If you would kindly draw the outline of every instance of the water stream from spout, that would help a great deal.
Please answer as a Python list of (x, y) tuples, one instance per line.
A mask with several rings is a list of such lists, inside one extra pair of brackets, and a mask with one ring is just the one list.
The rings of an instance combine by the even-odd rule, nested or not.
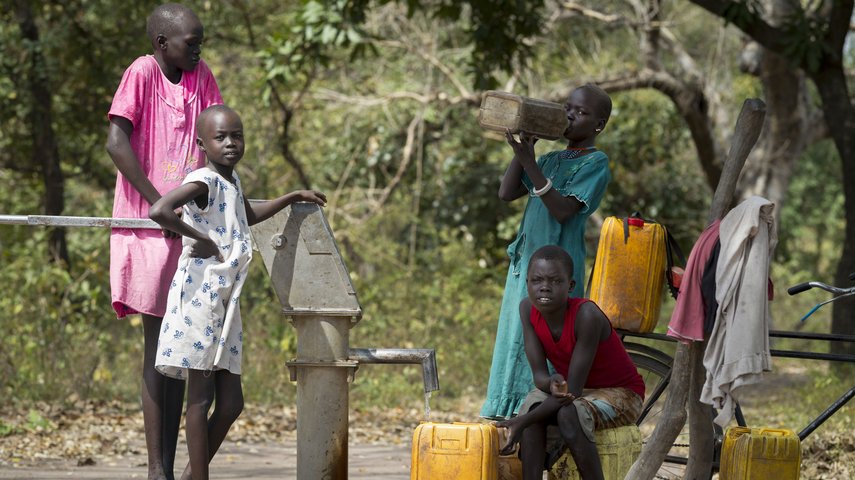
[(430, 406), (430, 401), (431, 393), (433, 392), (425, 392), (424, 396), (425, 400), (424, 410), (425, 420), (426, 422), (430, 420), (430, 415), (431, 411)]

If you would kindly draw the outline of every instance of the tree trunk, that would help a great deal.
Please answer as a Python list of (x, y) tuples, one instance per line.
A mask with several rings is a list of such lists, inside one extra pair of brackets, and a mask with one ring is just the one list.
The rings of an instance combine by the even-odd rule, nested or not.
[(715, 449), (714, 431), (710, 416), (711, 406), (699, 402), (701, 392), (706, 379), (706, 371), (703, 364), (703, 356), (708, 342), (693, 342), (689, 347), (689, 368), (691, 372), (690, 381), (688, 386), (687, 407), (689, 418), (689, 430), (690, 436), (688, 464), (683, 478), (687, 480), (707, 480), (711, 478)]
[[(834, 281), (835, 285), (847, 285), (851, 283), (848, 278), (851, 273), (855, 273), (855, 109), (849, 101), (849, 95), (843, 68), (837, 66), (820, 70), (812, 76), (823, 102), (823, 110), (827, 124), (841, 158), (845, 219), (845, 235), (843, 248)], [(855, 335), (855, 299), (851, 297), (834, 302), (831, 330), (833, 334)], [(835, 341), (832, 345), (832, 353), (855, 353), (855, 345)]]
[[(44, 188), (44, 214), (49, 215), (61, 215), (64, 209), (64, 178), (61, 168), (57, 145), (52, 124), (52, 100), (47, 71), (40, 43), (39, 33), (29, 1), (22, 0), (17, 1), (18, 22), (23, 38), (30, 44), (28, 78), (33, 102), (29, 117), (32, 141), (33, 141), (32, 160), (33, 165), (40, 165)], [(51, 261), (62, 262), (67, 266), (69, 262), (65, 232), (64, 228), (52, 228), (49, 233), (48, 248)]]
[(688, 367), (690, 355), (688, 346), (680, 342), (675, 353), (668, 390), (662, 417), (658, 423), (650, 439), (643, 447), (640, 455), (626, 475), (624, 479), (643, 480), (651, 480), (655, 477), (674, 441), (682, 429), (687, 419), (686, 403), (692, 370)]
[(767, 109), (766, 122), (757, 145), (748, 159), (739, 182), (737, 195), (741, 200), (755, 194), (765, 197), (776, 205), (775, 216), (780, 219), (780, 207), (784, 203), (795, 163), (805, 150), (808, 138), (808, 121), (812, 116), (807, 94), (805, 77), (802, 71), (793, 69), (786, 59), (763, 47), (757, 45), (756, 51), (758, 56), (756, 73), (762, 82)]

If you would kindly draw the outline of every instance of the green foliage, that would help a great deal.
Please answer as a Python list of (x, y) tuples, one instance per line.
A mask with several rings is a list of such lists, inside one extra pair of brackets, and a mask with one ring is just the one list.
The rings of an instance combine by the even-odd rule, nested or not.
[[(441, 390), (434, 397), (453, 399), (463, 395), (481, 394), (486, 389), (486, 377), (492, 352), (492, 346), (504, 282), (505, 265), (493, 266), (488, 263), (474, 237), (465, 234), (462, 241), (456, 240), (452, 230), (440, 230), (428, 220), (417, 224), (420, 236), (437, 238), (438, 244), (416, 253), (414, 258), (408, 259), (406, 244), (377, 242), (377, 238), (393, 238), (414, 227), (406, 210), (388, 211), (384, 217), (351, 230), (346, 243), (364, 245), (365, 256), (359, 259), (347, 258), (364, 313), (364, 318), (352, 331), (351, 345), (360, 347), (393, 348), (432, 348), (436, 350)], [(421, 368), (378, 366), (359, 371), (353, 389), (355, 402), (370, 404), (404, 404), (407, 399), (419, 407), (423, 392)]]
[[(299, 9), (279, 15), (281, 21), (290, 28), (279, 31), (273, 31), (268, 38), (268, 46), (257, 53), (269, 82), (277, 82), (292, 90), (298, 90), (312, 77), (311, 72), (320, 66), (329, 66), (332, 49), (346, 49), (353, 47), (353, 55), (357, 56), (365, 53), (363, 39), (365, 34), (359, 23), (364, 20), (364, 13), (347, 0), (319, 1), (312, 0), (304, 3)], [(269, 100), (270, 89), (266, 87), (264, 95), (265, 102)]]
[(134, 338), (127, 330), (127, 322), (118, 323), (110, 307), (109, 287), (101, 280), (107, 278), (106, 232), (80, 232), (87, 242), (101, 235), (101, 245), (90, 249), (74, 240), (70, 242), (76, 247), (77, 260), (71, 271), (54, 264), (45, 264), (44, 244), (46, 231), (41, 230), (28, 239), (10, 246), (9, 260), (0, 272), (0, 280), (6, 285), (15, 285), (18, 294), (0, 296), (0, 324), (6, 333), (0, 355), (5, 374), (0, 379), (0, 390), (7, 398), (28, 399), (63, 399), (72, 394), (82, 397), (127, 394), (128, 384), (112, 383), (113, 369), (127, 363), (129, 353), (123, 337)]
[(701, 171), (691, 152), (692, 144), (680, 118), (672, 114), (673, 107), (667, 99), (647, 90), (616, 95), (612, 117), (599, 142), (603, 151), (609, 155), (613, 178), (600, 210), (602, 214), (623, 217), (637, 211), (647, 218), (655, 219), (667, 226), (687, 252), (706, 222), (706, 212), (712, 196)]
[(49, 420), (45, 418), (38, 412), (34, 410), (30, 410), (27, 415), (26, 419), (26, 423), (24, 428), (28, 430), (39, 430), (43, 431), (55, 428), (55, 425)]
[(244, 325), (243, 386), (246, 398), (249, 402), (282, 403), (293, 401), (296, 389), (289, 379), (289, 373), (285, 364), (296, 356), (296, 334), (286, 317), (281, 314), (281, 306), (271, 287), (269, 278), (259, 255), (255, 257), (241, 295), (241, 312)]
[(30, 409), (23, 422), (19, 425), (4, 422), (0, 419), (0, 437), (8, 436), (27, 432), (36, 433), (48, 432), (55, 429), (56, 425), (48, 419), (43, 416), (37, 411)]
[(478, 247), (489, 256), (491, 251), (497, 261), (502, 262), (506, 259), (505, 248), (516, 233), (516, 223), (511, 232), (499, 230), (499, 226), (516, 210), (521, 211), (522, 201), (511, 204), (499, 201), (497, 197), (498, 185), (512, 153), (503, 138), (499, 139), (486, 136), (477, 124), (469, 121), (472, 113), (456, 108), (444, 119), (444, 123), (459, 125), (457, 135), (446, 137), (442, 145), (436, 147), (437, 162), (442, 170), (442, 181), (428, 186), (423, 194), (422, 210), (433, 213), (432, 220), (440, 229), (452, 232), (458, 239), (472, 237), (478, 239)]
[[(815, 5), (807, 5), (811, 8), (796, 5), (781, 23), (783, 47), (781, 53), (796, 67), (803, 68), (809, 72), (816, 72), (822, 63), (825, 57), (836, 55), (828, 41), (829, 20), (826, 16), (816, 13), (824, 10), (825, 0), (821, 0)], [(764, 9), (762, 3), (758, 0), (737, 0), (729, 3), (724, 9), (722, 16), (726, 23), (732, 23), (743, 30), (764, 17)]]
[(788, 16), (783, 26), (785, 45), (783, 52), (785, 57), (789, 59), (794, 65), (804, 68), (810, 73), (817, 71), (824, 57), (834, 54), (826, 40), (829, 24), (826, 19), (817, 17), (802, 10), (797, 9), (794, 13)]
[(19, 433), (19, 430), (13, 425), (4, 422), (0, 419), (0, 437), (4, 437), (15, 434)]
[[(107, 122), (106, 115), (112, 95), (124, 69), (136, 57), (150, 50), (145, 34), (145, 15), (156, 2), (147, 1), (124, 4), (108, 0), (96, 1), (77, 0), (68, 2), (30, 2), (40, 37), (37, 44), (22, 40), (14, 9), (4, 9), (0, 15), (0, 68), (3, 73), (0, 77), (0, 165), (32, 176), (38, 172), (29, 162), (32, 150), (32, 137), (28, 117), (34, 103), (27, 80), (30, 74), (46, 75), (51, 89), (52, 117), (64, 172), (70, 177), (85, 176), (99, 187), (110, 188), (114, 177), (112, 164), (102, 158)], [(43, 71), (35, 71), (30, 53), (36, 49), (41, 52), (45, 63)]]
[(816, 279), (830, 283), (836, 270), (836, 264), (842, 249), (844, 234), (841, 223), (828, 220), (845, 218), (844, 196), (839, 182), (829, 180), (838, 176), (840, 171), (840, 159), (832, 142), (827, 140), (807, 149), (802, 160), (796, 164), (793, 179), (788, 190), (787, 201), (782, 207), (780, 218), (779, 241), (776, 251), (776, 260), (787, 272), (793, 284)]
[(471, 71), (476, 80), (475, 88), (482, 90), (496, 88), (498, 84), (495, 72), (511, 72), (518, 62), (526, 65), (532, 53), (530, 46), (522, 40), (540, 34), (544, 17), (542, 0), (531, 1), (511, 0), (470, 0), (463, 2), (452, 0), (443, 0), (435, 12), (437, 16), (450, 20), (464, 18), (464, 6), (468, 5), (471, 17), (469, 31), (473, 44), (472, 58), (470, 64)]
[[(511, 72), (518, 64), (526, 64), (532, 53), (530, 45), (522, 40), (540, 34), (544, 16), (544, 1), (498, 0), (442, 0), (438, 1), (408, 0), (404, 1), (378, 0), (375, 4), (402, 3), (407, 4), (407, 15), (411, 18), (421, 12), (449, 23), (465, 21), (467, 28), (467, 34), (472, 45), (469, 69), (475, 88), (482, 90), (496, 87), (499, 83), (495, 74)], [(373, 3), (367, 0), (326, 0), (322, 2), (310, 1), (304, 9), (312, 14), (308, 19), (319, 24), (308, 23), (302, 32), (314, 34), (320, 29), (321, 43), (337, 43), (342, 46), (355, 45), (354, 54), (365, 54), (366, 46), (359, 41), (364, 36), (357, 26), (367, 18), (367, 13)]]

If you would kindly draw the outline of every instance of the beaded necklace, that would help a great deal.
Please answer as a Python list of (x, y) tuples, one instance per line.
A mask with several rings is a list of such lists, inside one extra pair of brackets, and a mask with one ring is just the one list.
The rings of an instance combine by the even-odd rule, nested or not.
[(566, 160), (575, 158), (580, 155), (589, 153), (597, 149), (594, 145), (590, 147), (581, 147), (583, 148), (568, 147), (563, 151), (559, 154), (561, 160)]

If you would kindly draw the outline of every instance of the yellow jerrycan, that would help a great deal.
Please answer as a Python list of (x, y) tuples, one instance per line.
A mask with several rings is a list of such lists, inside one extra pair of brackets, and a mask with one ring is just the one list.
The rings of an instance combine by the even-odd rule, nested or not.
[(469, 480), (498, 480), (499, 438), (497, 429), (493, 424), (457, 422), (453, 423), (443, 423), (423, 422), (414, 431), (412, 450), (411, 480), (431, 480), (446, 479)]
[[(627, 473), (640, 455), (642, 448), (642, 441), (639, 429), (636, 425), (618, 427), (595, 431), (595, 440), (605, 480), (624, 480)], [(565, 451), (548, 473), (548, 480), (580, 480), (580, 475), (569, 451)]]
[(736, 426), (726, 429), (723, 443), (719, 475), (721, 480), (747, 480), (758, 479), (799, 480), (801, 454), (799, 437), (792, 430), (784, 429), (742, 427)]
[(606, 218), (602, 227), (590, 284), (589, 298), (595, 302), (607, 316), (615, 328), (644, 333), (652, 331), (658, 322), (661, 306), (663, 288), (666, 282), (666, 274), (670, 261), (666, 252), (669, 239), (665, 228), (659, 223), (647, 221), (635, 215), (624, 219), (613, 217)]

